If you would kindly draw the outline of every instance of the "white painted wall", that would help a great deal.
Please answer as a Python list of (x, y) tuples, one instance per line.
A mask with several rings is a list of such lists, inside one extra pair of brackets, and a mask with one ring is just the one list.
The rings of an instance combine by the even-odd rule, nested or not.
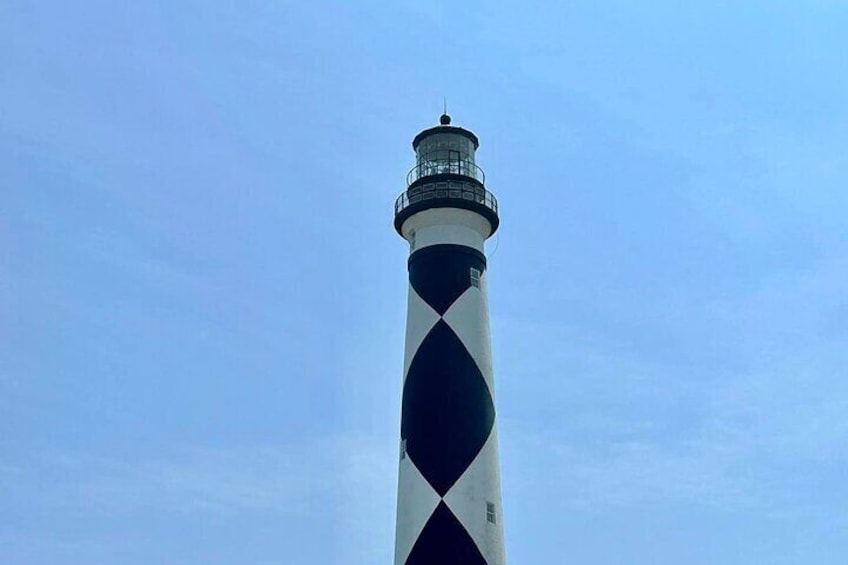
[(468, 246), (484, 253), (484, 242), (491, 234), (492, 230), (488, 220), (478, 213), (463, 209), (453, 208), (431, 208), (415, 214), (405, 221), (401, 229), (404, 238), (411, 243), (414, 235), (415, 244), (412, 251), (431, 245), (450, 243)]

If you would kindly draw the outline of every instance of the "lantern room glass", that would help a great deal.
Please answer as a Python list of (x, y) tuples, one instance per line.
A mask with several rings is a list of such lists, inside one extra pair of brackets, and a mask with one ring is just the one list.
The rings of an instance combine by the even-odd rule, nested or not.
[(418, 171), (417, 177), (446, 173), (458, 174), (474, 178), (478, 178), (478, 169), (475, 163), (475, 151), (473, 142), (465, 136), (453, 133), (435, 133), (421, 140), (416, 149), (416, 167)]

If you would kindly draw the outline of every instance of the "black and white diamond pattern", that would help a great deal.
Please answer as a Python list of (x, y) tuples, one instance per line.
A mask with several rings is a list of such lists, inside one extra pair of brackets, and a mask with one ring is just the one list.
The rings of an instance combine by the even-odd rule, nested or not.
[(485, 272), (485, 259), (478, 251), (459, 245), (436, 245), (417, 251), (410, 260), (410, 288), (401, 430), (404, 453), (401, 459), (396, 547), (396, 564), (465, 564), (502, 565), (503, 561), (502, 523), (487, 520), (487, 503), (500, 504), (500, 496), (490, 344), (485, 294), (482, 289), (471, 285), (470, 268)]
[(437, 322), (420, 346), (412, 362), (404, 385), (401, 436), (406, 442), (407, 453), (427, 480), (440, 496), (444, 496), (476, 457), (489, 435), (495, 420), (494, 404), (486, 382), (473, 359), (449, 325), (442, 319)]

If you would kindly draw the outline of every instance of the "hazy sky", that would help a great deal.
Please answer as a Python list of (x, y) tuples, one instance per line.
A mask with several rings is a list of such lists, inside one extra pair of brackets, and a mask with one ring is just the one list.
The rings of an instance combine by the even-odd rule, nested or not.
[(848, 548), (848, 5), (840, 1), (660, 2), (225, 2), (5, 1), (0, 6), (0, 562), (11, 564), (383, 564), (392, 562), (406, 291), (406, 246), (392, 229), (392, 206), (412, 162), (411, 138), (436, 122), (445, 96), (455, 121), (481, 136), (478, 161), (501, 205), (502, 229), (489, 245), (489, 282), (500, 427), (507, 555), (511, 564), (673, 565), (844, 564)]

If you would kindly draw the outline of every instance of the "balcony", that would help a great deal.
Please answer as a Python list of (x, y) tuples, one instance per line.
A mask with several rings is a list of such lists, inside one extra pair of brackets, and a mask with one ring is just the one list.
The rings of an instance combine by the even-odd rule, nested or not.
[(496, 197), (489, 191), (475, 184), (458, 182), (437, 182), (430, 184), (419, 185), (404, 192), (395, 200), (395, 214), (399, 213), (410, 206), (418, 203), (436, 199), (455, 199), (480, 204), (497, 214), (498, 210), (498, 203)]
[[(498, 203), (496, 197), (482, 186), (476, 178), (472, 177), (466, 180), (456, 176), (448, 180), (442, 180), (445, 174), (454, 175), (458, 173), (440, 172), (433, 173), (433, 182), (429, 182), (422, 176), (396, 199), (395, 206), (395, 228), (400, 234), (403, 223), (411, 216), (421, 211), (432, 208), (460, 208), (476, 212), (488, 220), (492, 228), (492, 234), (499, 226)], [(481, 173), (480, 168), (475, 169)]]

